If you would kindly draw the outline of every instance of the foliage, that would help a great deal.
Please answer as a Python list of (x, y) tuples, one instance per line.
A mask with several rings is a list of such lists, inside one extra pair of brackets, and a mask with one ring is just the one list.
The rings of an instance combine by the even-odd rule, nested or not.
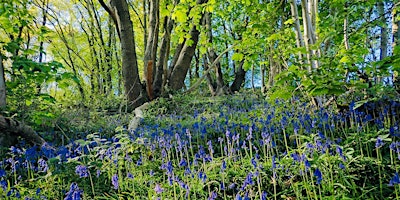
[[(337, 113), (324, 109), (315, 109), (298, 99), (292, 99), (291, 104), (278, 100), (275, 105), (271, 105), (251, 94), (243, 96), (232, 96), (232, 98), (208, 99), (177, 97), (168, 102), (164, 101), (152, 106), (138, 130), (130, 133), (121, 126), (115, 130), (115, 134), (111, 139), (104, 138), (102, 132), (93, 132), (64, 146), (52, 148), (45, 146), (39, 148), (22, 146), (10, 148), (0, 165), (1, 197), (13, 199), (18, 197), (36, 199), (43, 197), (61, 199), (76, 194), (80, 199), (157, 198), (189, 198), (193, 199), (218, 198), (259, 198), (263, 199), (282, 198), (313, 198), (324, 199), (328, 198), (371, 199), (396, 198), (399, 190), (397, 148), (399, 102), (381, 103), (379, 109), (373, 108), (374, 104), (365, 104), (363, 108), (351, 103), (348, 112)], [(176, 113), (166, 111), (159, 113), (166, 106), (179, 106), (184, 106)]]

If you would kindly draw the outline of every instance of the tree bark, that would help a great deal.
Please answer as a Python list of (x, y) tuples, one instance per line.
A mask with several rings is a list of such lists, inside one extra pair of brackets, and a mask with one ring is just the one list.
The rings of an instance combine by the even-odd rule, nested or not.
[(233, 93), (240, 90), (240, 89), (244, 83), (245, 82), (245, 78), (246, 72), (243, 67), (244, 63), (244, 60), (240, 62), (238, 67), (235, 73), (235, 78), (233, 82), (230, 87), (230, 91)]
[[(183, 88), (184, 86), (184, 81), (191, 63), (191, 61), (195, 52), (199, 38), (200, 31), (196, 28), (198, 27), (194, 25), (190, 32), (191, 40), (190, 45), (188, 40), (186, 40), (182, 48), (176, 61), (176, 63), (173, 67), (169, 78), (169, 86), (174, 90), (179, 90)], [(197, 0), (197, 4), (203, 4), (208, 2), (208, 0)], [(203, 18), (204, 14), (200, 17)]]
[[(118, 30), (121, 45), (122, 61), (122, 74), (124, 82), (125, 95), (126, 95), (131, 107), (135, 108), (139, 106), (145, 102), (142, 94), (143, 92), (143, 88), (140, 81), (138, 70), (137, 58), (135, 46), (135, 39), (132, 22), (130, 18), (130, 14), (126, 0), (112, 0), (112, 4), (115, 5), (115, 8), (111, 9), (106, 6), (103, 1), (102, 5), (113, 18)], [(116, 13), (113, 12), (115, 9)], [(102, 2), (102, 0), (99, 1)]]
[(184, 87), (184, 80), (185, 78), (191, 63), (198, 41), (200, 32), (197, 29), (195, 25), (190, 32), (191, 38), (192, 41), (190, 45), (188, 45), (188, 41), (185, 42), (180, 53), (175, 66), (174, 66), (170, 76), (169, 84), (172, 89), (174, 90), (178, 90)]
[[(383, 23), (384, 23), (380, 28), (381, 35), (380, 42), (380, 60), (382, 60), (387, 57), (388, 43), (388, 35), (386, 26), (386, 20), (384, 8), (384, 2), (378, 2), (377, 8), (381, 19), (380, 21)], [(376, 75), (376, 83), (380, 83), (382, 78), (381, 79), (381, 75), (377, 74)]]
[[(298, 48), (304, 47), (304, 40), (302, 36), (301, 31), (300, 25), (298, 12), (296, 2), (295, 4), (295, 0), (291, 0), (290, 3), (291, 7), (292, 19), (293, 19), (295, 24), (295, 28), (296, 44)], [(298, 53), (300, 63), (303, 63), (303, 56), (301, 52)]]
[[(149, 19), (148, 36), (145, 48), (144, 62), (145, 66), (149, 65), (148, 64), (148, 62), (152, 61), (154, 67), (152, 68), (155, 68), (157, 48), (158, 43), (159, 23), (159, 1), (157, 0), (150, 0), (150, 12)], [(146, 66), (144, 69), (145, 69), (145, 74), (147, 74), (147, 71)], [(155, 70), (152, 71), (155, 72)]]
[(0, 52), (0, 110), (6, 107), (6, 87), (5, 80), (4, 67), (2, 59), (3, 56)]
[[(215, 70), (216, 82), (216, 86), (215, 90), (217, 95), (227, 94), (228, 93), (227, 88), (223, 80), (223, 76), (221, 67), (221, 63), (218, 61), (216, 64)], [(204, 14), (204, 20), (207, 31), (208, 42), (209, 44), (213, 44), (212, 26), (212, 22), (211, 13), (208, 12)], [(212, 46), (208, 48), (208, 56), (210, 63), (214, 63), (215, 60), (218, 56), (215, 52), (213, 47)]]
[(400, 26), (400, 20), (396, 19), (399, 17), (399, 13), (397, 9), (398, 8), (400, 3), (396, 3), (393, 7), (392, 14), (392, 48), (393, 52), (400, 39), (400, 31), (398, 31)]
[[(212, 96), (215, 96), (216, 94), (216, 86), (215, 81), (214, 83), (211, 77), (210, 73), (208, 73), (204, 75), (206, 78), (207, 84), (210, 92)], [(209, 67), (207, 57), (206, 55), (203, 55), (203, 64), (204, 64), (203, 66), (205, 71), (209, 70)]]
[(29, 143), (39, 146), (41, 146), (47, 142), (39, 136), (35, 132), (31, 127), (24, 124), (16, 120), (4, 117), (5, 116), (0, 115), (0, 144), (3, 146), (9, 146), (13, 145), (17, 143), (17, 139), (19, 136), (23, 138)]

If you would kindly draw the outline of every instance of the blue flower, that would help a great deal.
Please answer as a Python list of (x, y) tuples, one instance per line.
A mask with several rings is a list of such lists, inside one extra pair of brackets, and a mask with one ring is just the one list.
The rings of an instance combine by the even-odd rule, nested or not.
[(214, 190), (209, 197), (208, 200), (215, 200), (217, 198), (217, 194)]
[(396, 184), (400, 184), (400, 180), (398, 172), (396, 172), (394, 176), (395, 177), (392, 177), (389, 183), (389, 186), (394, 186)]
[(6, 175), (6, 171), (4, 169), (0, 169), (0, 178), (3, 177), (7, 176)]
[(256, 167), (257, 169), (257, 163), (254, 157), (251, 159), (251, 163), (255, 169)]
[(162, 193), (164, 190), (159, 184), (156, 184), (155, 189), (154, 187), (154, 191), (158, 194)]
[(383, 146), (385, 144), (381, 138), (379, 136), (376, 141), (375, 148), (379, 148)]
[(115, 187), (113, 188), (117, 190), (119, 187), (118, 176), (119, 175), (115, 174), (112, 176), (112, 185)]
[(182, 159), (179, 164), (180, 167), (184, 167), (187, 166), (187, 163), (185, 159)]
[(345, 165), (344, 165), (341, 163), (340, 162), (339, 166), (341, 169), (345, 169)]
[(226, 168), (227, 167), (226, 164), (225, 160), (223, 160), (221, 166), (221, 170), (219, 171), (223, 172), (224, 172), (224, 171)]
[(76, 169), (75, 171), (77, 175), (79, 175), (80, 178), (84, 177), (88, 177), (88, 172), (87, 167), (82, 165), (78, 165), (77, 167), (76, 165)]
[(77, 182), (76, 184), (75, 182), (70, 185), (70, 189), (66, 194), (66, 198), (65, 196), (64, 200), (80, 200), (83, 192), (84, 191), (80, 190), (77, 184)]
[(127, 178), (132, 179), (134, 178), (133, 174), (129, 172), (127, 174)]
[(314, 173), (314, 176), (316, 176), (317, 182), (315, 183), (320, 184), (322, 180), (322, 175), (321, 171), (317, 168)]
[(267, 196), (268, 196), (267, 192), (263, 191), (261, 196), (261, 200), (267, 200)]
[(39, 170), (45, 172), (48, 170), (48, 166), (46, 161), (44, 159), (40, 158), (38, 161)]
[(307, 171), (311, 166), (311, 165), (307, 159), (304, 161), (304, 164)]

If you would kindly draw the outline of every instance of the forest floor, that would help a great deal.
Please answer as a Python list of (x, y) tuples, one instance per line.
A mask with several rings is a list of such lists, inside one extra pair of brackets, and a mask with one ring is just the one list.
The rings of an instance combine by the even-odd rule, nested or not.
[(338, 112), (334, 109), (318, 109), (298, 99), (270, 102), (263, 97), (250, 92), (231, 96), (211, 97), (187, 96), (175, 96), (170, 99), (159, 99), (151, 103), (146, 110), (138, 128), (132, 132), (127, 129), (131, 115), (121, 113), (111, 116), (93, 111), (88, 114), (83, 111), (71, 111), (64, 116), (69, 122), (69, 127), (60, 127), (64, 133), (52, 132), (42, 135), (55, 148), (41, 147), (31, 147), (23, 143), (4, 151), (0, 165), (0, 199), (195, 199), (399, 199), (400, 183), (398, 172), (400, 165), (399, 119), (397, 114), (399, 106), (397, 102), (390, 101), (378, 109), (366, 106), (364, 110), (357, 104), (350, 103), (348, 111)]

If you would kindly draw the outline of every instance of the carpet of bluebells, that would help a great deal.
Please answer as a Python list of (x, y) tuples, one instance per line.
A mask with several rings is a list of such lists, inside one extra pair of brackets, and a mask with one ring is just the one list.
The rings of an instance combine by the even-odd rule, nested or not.
[(9, 149), (0, 164), (0, 199), (63, 199), (67, 200), (90, 199), (400, 199), (400, 179), (398, 173), (400, 169), (400, 137), (398, 113), (399, 103), (392, 101), (382, 104), (365, 104), (361, 106), (352, 102), (345, 111), (338, 112), (333, 109), (316, 109), (308, 104), (297, 101), (269, 103), (256, 98), (244, 100), (232, 97), (231, 99), (208, 101), (201, 103), (186, 103), (184, 108), (166, 111), (159, 107), (152, 108), (137, 130), (129, 132), (119, 120), (114, 121), (118, 126), (111, 138), (105, 137), (102, 130), (86, 134), (84, 138), (75, 140), (64, 146), (48, 144), (41, 147), (32, 147), (22, 144)]

